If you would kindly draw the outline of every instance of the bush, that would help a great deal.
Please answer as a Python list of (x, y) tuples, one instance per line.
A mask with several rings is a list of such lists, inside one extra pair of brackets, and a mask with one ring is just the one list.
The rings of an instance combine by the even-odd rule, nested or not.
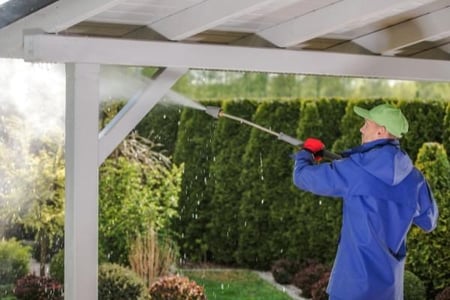
[(63, 288), (61, 284), (55, 280), (48, 277), (40, 277), (33, 274), (28, 275), (19, 279), (15, 285), (14, 294), (19, 300), (40, 300), (44, 299), (49, 300), (63, 300)]
[(439, 293), (436, 297), (435, 300), (450, 300), (450, 287), (447, 287)]
[(172, 276), (167, 276), (161, 278), (152, 285), (150, 289), (150, 295), (152, 298), (152, 300), (205, 300), (207, 299), (203, 288), (193, 281), (190, 281), (188, 277)]
[(329, 267), (319, 263), (312, 263), (307, 266), (296, 273), (293, 279), (293, 284), (302, 290), (302, 296), (309, 298), (313, 297), (311, 293), (312, 292), (312, 288), (315, 283), (320, 280), (325, 273), (330, 271)]
[(50, 262), (50, 276), (63, 284), (64, 282), (64, 248), (57, 253), (53, 256)]
[(105, 263), (105, 264), (100, 265), (99, 269), (98, 294), (99, 299), (105, 300), (124, 299), (140, 299), (148, 299), (148, 294), (146, 290), (144, 281), (141, 279), (131, 270), (116, 264)]
[(328, 293), (327, 295), (326, 291), (330, 277), (331, 272), (325, 272), (319, 280), (315, 283), (313, 285), (311, 289), (312, 299), (315, 300), (328, 300), (329, 298)]
[(0, 241), (0, 285), (7, 284), (13, 284), (17, 279), (22, 277), (26, 275), (29, 271), (29, 262), (31, 258), (30, 249), (29, 247), (23, 246), (17, 241), (13, 239), (6, 241)]
[(12, 296), (13, 294), (14, 285), (12, 284), (2, 284), (4, 285), (0, 285), (0, 299), (3, 299)]
[(278, 283), (283, 284), (290, 284), (292, 281), (293, 277), (297, 272), (299, 268), (299, 264), (296, 262), (286, 259), (282, 259), (275, 261), (275, 262), (272, 266), (271, 271), (275, 281)]
[(425, 300), (426, 298), (426, 290), (424, 284), (420, 278), (410, 271), (406, 270), (404, 274), (404, 300)]

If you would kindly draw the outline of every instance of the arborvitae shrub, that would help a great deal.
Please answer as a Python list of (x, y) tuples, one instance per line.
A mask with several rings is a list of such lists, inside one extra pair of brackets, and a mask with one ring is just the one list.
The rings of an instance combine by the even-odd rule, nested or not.
[(409, 155), (414, 162), (420, 147), (426, 142), (435, 142), (442, 143), (442, 138), (444, 130), (443, 124), (445, 113), (444, 103), (442, 102), (405, 101), (399, 103), (399, 107), (406, 117), (409, 123), (409, 132), (400, 140), (403, 148)]
[[(211, 205), (211, 218), (208, 227), (209, 231), (208, 242), (212, 257), (215, 262), (223, 264), (234, 264), (236, 261), (235, 253), (238, 246), (239, 232), (237, 227), (239, 210), (242, 196), (242, 190), (246, 188), (242, 186), (240, 181), (235, 179), (240, 176), (242, 169), (241, 160), (244, 153), (250, 135), (251, 127), (226, 118), (220, 118), (217, 123), (217, 127), (214, 133), (213, 146), (212, 152), (214, 158), (210, 173), (214, 175), (213, 180), (213, 197)], [(243, 100), (223, 102), (223, 111), (228, 114), (250, 120), (256, 109), (256, 103), (250, 101)]]
[[(291, 189), (292, 183), (292, 161), (290, 157), (294, 149), (291, 145), (277, 140), (274, 136), (257, 129), (252, 129), (245, 153), (241, 164), (242, 170), (240, 178), (243, 187), (243, 191), (239, 214), (239, 244), (237, 254), (238, 261), (242, 265), (260, 269), (270, 269), (271, 262), (283, 256), (288, 249), (292, 249), (301, 242), (290, 237), (289, 229), (295, 227), (295, 218), (299, 217), (295, 213), (296, 201), (295, 196)], [(262, 126), (270, 128), (276, 132), (283, 132), (288, 135), (295, 136), (295, 130), (298, 120), (299, 102), (264, 102), (259, 105), (252, 121)]]
[(152, 298), (152, 300), (207, 300), (206, 296), (204, 292), (204, 288), (196, 283), (195, 281), (190, 281), (189, 278), (180, 276), (167, 276), (161, 278), (151, 285), (150, 290), (150, 295)]
[(321, 99), (315, 102), (317, 107), (318, 114), (318, 118), (320, 118), (322, 123), (322, 127), (318, 133), (320, 138), (326, 145), (327, 149), (331, 149), (334, 143), (341, 135), (341, 130), (340, 123), (345, 113), (346, 106), (348, 101), (344, 100), (336, 99)]
[[(179, 219), (174, 222), (174, 230), (179, 234), (179, 238), (178, 242), (180, 247), (181, 257), (189, 261), (199, 261), (208, 259), (209, 254), (208, 235), (208, 224), (211, 219), (211, 213), (210, 206), (212, 197), (211, 190), (214, 181), (209, 171), (214, 159), (212, 152), (212, 140), (217, 121), (203, 111), (187, 108), (182, 111), (174, 155), (174, 163), (179, 164), (184, 163), (184, 172), (182, 177), (181, 190), (178, 206)], [(220, 103), (214, 102), (203, 102), (204, 106), (209, 105), (220, 106)]]
[(404, 300), (425, 300), (426, 298), (426, 290), (424, 284), (420, 278), (410, 271), (406, 270), (404, 274)]
[(439, 215), (438, 224), (435, 230), (431, 233), (427, 234), (417, 227), (413, 226), (408, 235), (408, 252), (407, 261), (408, 269), (422, 279), (427, 290), (427, 297), (432, 298), (437, 292), (445, 287), (450, 285), (450, 251), (450, 240), (448, 237), (448, 230), (450, 223), (450, 164), (443, 146), (437, 143), (426, 143), (420, 148), (415, 165), (424, 175), (428, 181), (437, 203), (439, 210)]
[(287, 259), (280, 259), (276, 261), (272, 264), (271, 271), (275, 281), (278, 283), (283, 284), (290, 284), (292, 281), (293, 277), (297, 272), (299, 268), (299, 264), (298, 262)]
[(326, 300), (330, 299), (326, 291), (329, 281), (331, 273), (332, 272), (325, 272), (319, 280), (315, 283), (313, 285), (311, 289), (311, 293), (312, 297), (313, 300)]
[[(299, 260), (314, 259), (326, 264), (334, 258), (339, 231), (341, 223), (341, 201), (327, 197), (320, 197), (309, 192), (299, 191), (299, 196), (300, 200), (297, 205), (299, 213), (298, 218), (300, 224), (295, 229), (297, 239), (302, 241), (300, 248), (302, 256)], [(307, 101), (302, 102), (301, 115), (297, 132), (307, 137), (315, 137), (320, 138), (328, 132), (333, 123), (326, 121), (322, 117), (316, 101)], [(333, 127), (337, 127), (338, 122), (335, 122)], [(316, 250), (321, 248), (321, 252)], [(333, 113), (330, 117), (334, 117)]]
[(14, 283), (17, 279), (22, 277), (26, 275), (29, 271), (29, 262), (31, 258), (30, 248), (22, 245), (17, 241), (13, 239), (9, 240), (0, 240), (0, 285), (6, 284), (10, 284)]
[(443, 145), (446, 150), (448, 158), (449, 156), (450, 158), (450, 101), (447, 105), (446, 109), (445, 116), (443, 123)]
[(48, 277), (40, 277), (33, 274), (30, 274), (26, 276), (17, 280), (14, 290), (14, 295), (20, 300), (63, 300), (63, 287), (60, 283), (53, 279)]
[(317, 263), (312, 263), (301, 269), (296, 273), (293, 279), (293, 284), (302, 290), (302, 296), (309, 298), (313, 297), (311, 293), (312, 292), (312, 288), (315, 283), (320, 280), (325, 273), (330, 271), (329, 267), (323, 264)]
[(447, 287), (441, 291), (436, 297), (435, 300), (450, 300), (450, 287)]
[(175, 147), (178, 131), (180, 117), (182, 109), (178, 106), (161, 103), (157, 103), (152, 109), (139, 123), (136, 127), (136, 129), (141, 136), (148, 138), (157, 143), (162, 145), (162, 148), (167, 151), (167, 155), (170, 156), (173, 154)]
[(104, 300), (127, 299), (148, 299), (148, 293), (144, 281), (136, 274), (131, 270), (116, 264), (105, 263), (105, 264), (100, 265), (98, 272), (98, 298)]
[(53, 256), (50, 262), (50, 276), (55, 279), (59, 282), (64, 283), (64, 249), (63, 249)]

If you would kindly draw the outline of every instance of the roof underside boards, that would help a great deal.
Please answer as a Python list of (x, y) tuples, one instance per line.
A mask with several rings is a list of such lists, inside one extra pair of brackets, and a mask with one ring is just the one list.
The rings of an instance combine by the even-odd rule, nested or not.
[[(393, 61), (404, 58), (430, 60), (443, 62), (441, 72), (449, 71), (447, 78), (436, 78), (447, 82), (450, 76), (449, 63), (450, 58), (450, 0), (270, 0), (77, 0), (34, 0), (35, 10), (0, 28), (0, 57), (26, 57), (23, 44), (24, 36), (36, 33), (56, 34), (60, 37), (107, 38), (122, 42), (129, 41), (155, 41), (188, 45), (210, 45), (232, 46), (245, 52), (252, 48), (256, 51), (260, 48), (280, 50), (280, 55), (285, 55), (285, 50), (318, 54), (314, 58), (319, 60), (322, 54), (325, 58), (331, 53), (349, 54), (353, 58), (359, 57), (358, 62), (377, 57), (390, 57)], [(383, 75), (372, 73), (368, 70), (355, 76), (391, 78), (390, 73), (395, 77), (395, 69), (400, 66), (394, 63)], [(0, 13), (5, 15), (24, 0), (12, 0), (0, 7)], [(336, 62), (336, 69), (347, 61)], [(298, 73), (314, 71), (298, 69)], [(417, 80), (436, 80), (431, 77)], [(336, 56), (336, 60), (347, 56)], [(337, 71), (333, 75), (342, 75)]]

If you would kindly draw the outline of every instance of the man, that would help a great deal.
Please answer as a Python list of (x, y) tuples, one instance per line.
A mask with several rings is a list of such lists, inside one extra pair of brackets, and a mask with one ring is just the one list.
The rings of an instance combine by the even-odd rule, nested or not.
[(438, 212), (437, 206), (425, 178), (414, 166), (408, 155), (400, 149), (399, 140), (408, 130), (408, 122), (400, 110), (392, 105), (383, 104), (368, 110), (354, 106), (354, 112), (366, 120), (361, 128), (362, 144), (343, 153), (343, 158), (329, 163), (315, 164), (320, 159), (325, 145), (319, 140), (312, 138), (306, 140), (301, 151), (296, 154), (293, 175), (294, 182), (297, 187), (318, 195), (339, 197), (343, 197), (343, 217), (341, 235), (327, 292), (332, 300), (378, 300), (403, 299), (403, 279), (406, 250), (406, 239), (408, 231), (413, 223), (428, 232), (436, 227)]

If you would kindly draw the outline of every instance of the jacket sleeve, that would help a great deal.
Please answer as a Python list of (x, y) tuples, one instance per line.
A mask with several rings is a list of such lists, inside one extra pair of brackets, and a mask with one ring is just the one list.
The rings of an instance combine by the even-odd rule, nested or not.
[(314, 162), (313, 155), (309, 152), (305, 150), (301, 150), (294, 155), (295, 161), (293, 173), (293, 183), (300, 189), (311, 192), (315, 194), (323, 196), (342, 197), (346, 192), (348, 188), (348, 181), (345, 177), (342, 171), (345, 170), (348, 159), (337, 160), (329, 163), (315, 164)]
[(417, 204), (416, 215), (413, 220), (413, 223), (418, 226), (425, 231), (428, 232), (432, 231), (437, 225), (438, 214), (438, 208), (428, 183), (424, 182), (424, 184), (419, 193), (419, 200)]

